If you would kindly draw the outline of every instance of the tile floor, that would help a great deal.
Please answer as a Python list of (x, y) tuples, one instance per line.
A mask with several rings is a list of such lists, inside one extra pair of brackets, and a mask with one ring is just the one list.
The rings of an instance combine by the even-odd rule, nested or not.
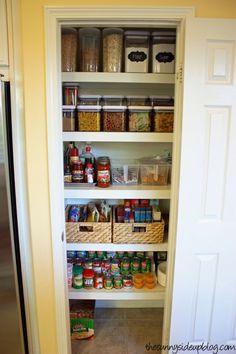
[[(156, 345), (161, 344), (163, 312), (163, 309), (159, 308), (105, 308), (107, 309), (97, 308), (95, 311), (95, 335), (93, 340), (87, 341), (72, 341), (72, 354), (146, 354), (152, 352), (149, 346), (149, 350), (146, 349), (146, 345)], [(154, 353), (159, 353), (156, 349)]]

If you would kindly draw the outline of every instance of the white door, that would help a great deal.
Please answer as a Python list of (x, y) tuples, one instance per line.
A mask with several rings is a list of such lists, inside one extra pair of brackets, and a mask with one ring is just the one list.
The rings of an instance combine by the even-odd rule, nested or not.
[(234, 345), (231, 351), (221, 351), (227, 353), (236, 353), (236, 59), (236, 20), (228, 20), (189, 19), (186, 24), (186, 40), (184, 68), (184, 92), (181, 161), (176, 253), (170, 339), (170, 345), (178, 344), (189, 345), (183, 353), (196, 353), (190, 345), (206, 344), (203, 353), (216, 353), (217, 349), (224, 349), (220, 345)]

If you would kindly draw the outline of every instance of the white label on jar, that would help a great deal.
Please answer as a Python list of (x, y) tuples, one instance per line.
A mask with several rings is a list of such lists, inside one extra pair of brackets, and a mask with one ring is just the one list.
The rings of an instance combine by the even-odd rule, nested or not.
[(175, 45), (173, 44), (154, 44), (152, 48), (153, 48), (152, 61), (152, 72), (157, 73), (174, 73), (175, 71)]
[(148, 56), (148, 48), (144, 47), (129, 47), (125, 49), (125, 72), (148, 72), (148, 61), (149, 63)]

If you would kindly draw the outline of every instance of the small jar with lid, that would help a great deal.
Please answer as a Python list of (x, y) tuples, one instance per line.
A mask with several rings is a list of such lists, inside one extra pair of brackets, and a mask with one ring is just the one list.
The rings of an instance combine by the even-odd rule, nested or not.
[(147, 73), (149, 70), (149, 39), (150, 35), (148, 31), (126, 31), (125, 34), (125, 72), (135, 72), (140, 73), (138, 72)]
[(105, 28), (103, 31), (103, 71), (106, 72), (121, 72), (122, 64), (123, 42), (123, 30), (120, 28)]
[(84, 173), (82, 161), (79, 160), (79, 161), (74, 162), (72, 165), (72, 182), (76, 183), (80, 183), (84, 182)]
[(78, 44), (77, 37), (77, 31), (75, 28), (71, 28), (67, 27), (68, 28), (62, 28), (61, 41), (61, 68), (62, 72), (72, 72), (76, 71), (77, 55), (77, 42)]
[(152, 35), (152, 72), (155, 73), (174, 73), (175, 71), (175, 33), (173, 32), (153, 32)]
[(83, 272), (84, 284), (84, 288), (87, 289), (92, 289), (94, 286), (94, 276), (95, 274), (93, 270), (91, 269), (85, 269)]
[(79, 265), (74, 265), (73, 268), (73, 288), (78, 289), (82, 288), (83, 286), (83, 267)]
[(79, 63), (80, 71), (85, 72), (97, 72), (99, 71), (100, 43), (100, 30), (97, 28), (82, 28), (80, 29), (79, 30), (79, 50), (80, 54), (79, 59)]
[(62, 107), (63, 125), (63, 131), (74, 131), (76, 130), (75, 121), (76, 123), (75, 112), (75, 106), (64, 106)]
[(109, 157), (105, 156), (101, 157), (99, 157), (97, 161), (97, 186), (102, 188), (106, 188), (110, 186), (111, 175), (110, 170), (110, 161)]

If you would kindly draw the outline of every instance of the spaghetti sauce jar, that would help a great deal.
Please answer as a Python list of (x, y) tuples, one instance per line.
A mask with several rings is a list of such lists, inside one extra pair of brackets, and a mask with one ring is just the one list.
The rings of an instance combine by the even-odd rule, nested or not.
[(97, 163), (97, 186), (102, 188), (106, 188), (110, 186), (110, 162), (109, 157), (103, 156), (104, 157), (99, 157)]

